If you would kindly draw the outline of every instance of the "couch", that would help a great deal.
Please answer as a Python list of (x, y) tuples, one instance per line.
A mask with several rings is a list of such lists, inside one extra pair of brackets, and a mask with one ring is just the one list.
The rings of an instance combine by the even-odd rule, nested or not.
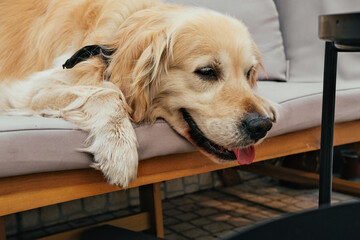
[[(256, 162), (320, 149), (320, 133), (324, 42), (317, 38), (318, 14), (360, 11), (360, 6), (356, 0), (323, 0), (319, 1), (305, 0), (301, 1), (291, 0), (228, 0), (224, 1), (210, 0), (168, 0), (172, 3), (190, 5), (203, 6), (223, 12), (238, 18), (248, 26), (261, 52), (266, 72), (260, 74), (258, 84), (258, 94), (276, 103), (280, 117), (263, 143), (256, 147)], [(0, 115), (0, 238), (5, 236), (4, 224), (2, 216), (31, 209), (90, 196), (122, 190), (116, 187), (108, 185), (100, 172), (89, 168), (92, 156), (78, 151), (88, 134), (77, 129), (75, 125), (58, 118), (11, 116)], [(134, 124), (139, 143), (139, 165), (138, 178), (129, 187), (140, 187), (140, 201), (143, 212), (131, 220), (138, 223), (137, 230), (149, 229), (154, 234), (160, 237), (164, 236), (162, 224), (160, 182), (168, 180), (237, 166), (237, 162), (221, 165), (213, 163), (200, 153), (189, 143), (173, 131), (165, 121), (159, 120), (150, 126), (145, 124)], [(360, 101), (360, 68), (356, 67), (360, 62), (360, 54), (344, 54), (339, 56), (334, 145), (360, 142)], [(140, 218), (146, 218), (145, 222), (140, 227)]]

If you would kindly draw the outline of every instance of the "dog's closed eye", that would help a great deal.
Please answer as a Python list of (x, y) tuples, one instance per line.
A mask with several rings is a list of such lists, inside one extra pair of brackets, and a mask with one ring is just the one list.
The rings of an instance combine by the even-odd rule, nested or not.
[(201, 79), (206, 80), (217, 80), (219, 75), (218, 70), (211, 66), (206, 66), (204, 67), (203, 67), (196, 69), (194, 73), (200, 77)]
[(247, 79), (250, 79), (251, 76), (255, 69), (255, 68), (253, 65), (248, 71), (246, 74)]

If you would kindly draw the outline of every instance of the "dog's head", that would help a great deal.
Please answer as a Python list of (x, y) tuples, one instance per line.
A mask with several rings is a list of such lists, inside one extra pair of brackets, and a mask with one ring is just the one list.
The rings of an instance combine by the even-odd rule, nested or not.
[(161, 7), (136, 13), (125, 22), (117, 40), (113, 45), (116, 50), (108, 68), (111, 81), (120, 86), (133, 110), (131, 114), (134, 121), (146, 120), (151, 122), (158, 118), (163, 118), (180, 134), (186, 138), (212, 159), (218, 162), (237, 159), (239, 163), (250, 163), (254, 158), (254, 145), (263, 139), (276, 119), (276, 112), (273, 106), (267, 101), (258, 96), (254, 91), (256, 87), (256, 73), (261, 66), (260, 54), (246, 27), (237, 20), (212, 11), (196, 8), (168, 7)]

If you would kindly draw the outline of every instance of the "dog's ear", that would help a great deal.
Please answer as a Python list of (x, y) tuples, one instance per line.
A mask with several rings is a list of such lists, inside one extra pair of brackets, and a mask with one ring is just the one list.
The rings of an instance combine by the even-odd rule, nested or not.
[(154, 11), (145, 11), (140, 14), (127, 20), (122, 29), (119, 33), (115, 48), (117, 49), (113, 56), (109, 66), (107, 70), (111, 76), (110, 80), (120, 87), (123, 90), (129, 105), (132, 109), (131, 116), (133, 121), (137, 122), (145, 120), (150, 120), (147, 115), (151, 103), (158, 90), (160, 82), (159, 81), (162, 74), (167, 72), (169, 60), (171, 56), (171, 37), (168, 30), (170, 25), (163, 15), (154, 13)]
[(130, 99), (134, 108), (133, 117), (135, 121), (143, 120), (146, 116), (146, 112), (144, 109), (148, 110), (152, 101), (157, 93), (160, 83), (160, 79), (162, 74), (167, 72), (168, 66), (168, 62), (170, 54), (169, 45), (170, 38), (167, 37), (162, 34), (152, 39), (151, 43), (145, 48), (138, 60), (133, 70), (133, 84), (132, 82), (133, 94), (131, 99)]

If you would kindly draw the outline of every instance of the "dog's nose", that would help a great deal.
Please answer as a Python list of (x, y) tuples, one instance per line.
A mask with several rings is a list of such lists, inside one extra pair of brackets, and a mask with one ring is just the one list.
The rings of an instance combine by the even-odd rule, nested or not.
[(242, 121), (242, 126), (246, 132), (247, 132), (251, 139), (253, 139), (256, 143), (259, 139), (263, 138), (272, 127), (272, 123), (270, 119), (266, 116), (260, 115), (257, 113), (250, 113), (247, 117), (247, 118)]

